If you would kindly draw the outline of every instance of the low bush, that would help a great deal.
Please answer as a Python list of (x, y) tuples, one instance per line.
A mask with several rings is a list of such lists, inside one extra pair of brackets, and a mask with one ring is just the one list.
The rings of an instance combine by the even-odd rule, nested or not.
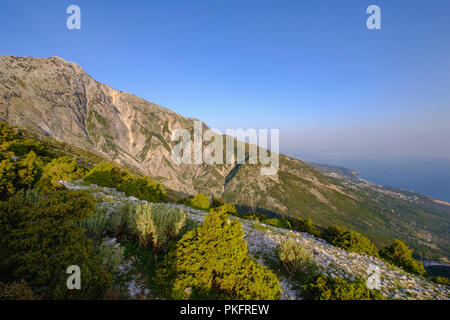
[(108, 272), (113, 273), (117, 273), (119, 270), (119, 266), (124, 263), (124, 248), (117, 245), (113, 243), (106, 243), (106, 238), (94, 248), (101, 258), (102, 265)]
[(450, 286), (450, 278), (441, 276), (436, 276), (432, 278), (432, 281), (438, 284), (449, 286)]
[(84, 178), (84, 181), (93, 184), (103, 187), (114, 188), (118, 188), (122, 184), (127, 181), (131, 179), (131, 175), (128, 170), (120, 167), (113, 163), (109, 162), (101, 162), (89, 171)]
[(364, 281), (359, 279), (353, 282), (349, 282), (341, 278), (333, 278), (323, 275), (316, 278), (316, 280), (303, 286), (302, 291), (302, 296), (308, 300), (384, 300), (385, 298), (377, 291), (369, 289), (366, 285)]
[(0, 160), (0, 200), (5, 200), (16, 193), (18, 190), (31, 188), (40, 180), (42, 173), (42, 163), (38, 156), (31, 150), (28, 154), (17, 161), (12, 161), (9, 159)]
[(226, 204), (226, 203), (222, 198), (218, 198), (214, 197), (211, 204), (211, 208), (218, 208)]
[(348, 252), (364, 253), (378, 258), (379, 256), (378, 250), (374, 244), (365, 236), (353, 230), (348, 229), (334, 225), (335, 226), (331, 226), (325, 231), (324, 238), (329, 243), (347, 250)]
[(380, 252), (381, 257), (390, 263), (397, 266), (403, 268), (406, 272), (414, 273), (420, 275), (426, 275), (427, 273), (425, 269), (422, 262), (415, 259), (412, 257), (413, 250), (408, 247), (403, 241), (396, 239), (392, 245), (387, 247), (383, 248)]
[(322, 236), (320, 231), (310, 218), (306, 219), (298, 218), (294, 218), (288, 217), (290, 218), (287, 218), (290, 223), (292, 227), (292, 230), (300, 232), (304, 232), (308, 233), (317, 237), (321, 237)]
[(200, 193), (196, 195), (191, 199), (190, 200), (190, 206), (192, 206), (194, 208), (201, 210), (205, 210), (205, 211), (209, 210), (210, 206), (210, 198), (205, 195), (201, 193)]
[[(0, 202), (0, 282), (9, 283), (25, 280), (36, 295), (45, 299), (94, 299), (103, 298), (105, 292), (111, 285), (113, 276), (101, 266), (101, 258), (94, 250), (92, 243), (75, 224), (89, 216), (93, 210), (95, 201), (88, 193), (79, 191), (56, 191), (46, 194), (40, 194), (33, 190), (25, 192), (21, 191), (5, 202)], [(83, 284), (81, 290), (68, 290), (66, 284), (67, 276), (66, 269), (73, 264), (80, 267), (83, 278)]]
[(186, 213), (180, 209), (170, 208), (165, 205), (159, 204), (139, 204), (131, 208), (132, 213), (130, 214), (133, 218), (131, 229), (138, 237), (140, 244), (145, 247), (149, 246), (150, 244), (153, 249), (158, 250), (162, 249), (168, 244), (170, 240), (175, 239), (181, 234), (188, 224), (188, 219)]
[(287, 219), (281, 218), (273, 218), (269, 219), (265, 219), (261, 221), (262, 223), (270, 225), (275, 227), (287, 229), (292, 229), (292, 227), (290, 223)]
[(304, 245), (297, 243), (293, 240), (285, 240), (278, 246), (277, 250), (278, 256), (282, 264), (283, 268), (290, 276), (294, 278), (300, 283), (307, 283), (313, 279), (318, 276), (318, 269), (317, 265), (313, 262), (312, 257)]
[(107, 214), (107, 212), (98, 208), (95, 208), (93, 213), (86, 218), (78, 222), (76, 225), (80, 228), (85, 230), (85, 235), (96, 242), (100, 242), (107, 234), (107, 233), (112, 227), (112, 216)]
[(280, 294), (280, 287), (276, 276), (268, 269), (258, 264), (247, 256), (247, 246), (243, 238), (243, 232), (239, 220), (230, 218), (221, 208), (211, 211), (205, 218), (203, 224), (185, 234), (177, 244), (172, 246), (163, 262), (159, 266), (155, 281), (160, 287), (165, 289), (161, 294), (168, 298), (178, 299), (277, 299)]
[(139, 199), (148, 201), (149, 202), (165, 202), (165, 191), (160, 183), (152, 181), (149, 177), (145, 176), (146, 177), (140, 177), (138, 178), (134, 177), (124, 182), (118, 186), (118, 190), (125, 193), (128, 196), (133, 196)]
[(0, 300), (37, 300), (29, 286), (25, 281), (22, 280), (18, 282), (8, 283), (0, 283)]
[(139, 177), (132, 174), (126, 169), (122, 168), (111, 162), (102, 162), (89, 171), (84, 178), (84, 181), (88, 183), (95, 184), (102, 187), (115, 188), (120, 191), (125, 193), (128, 196), (133, 196), (141, 200), (145, 200), (149, 202), (165, 202), (165, 191), (160, 183), (152, 181), (149, 177)]
[(83, 169), (79, 167), (75, 159), (71, 158), (67, 156), (63, 156), (52, 160), (43, 167), (43, 176), (48, 177), (51, 183), (54, 184), (61, 180), (70, 182), (73, 180), (84, 178), (83, 177), (85, 173)]

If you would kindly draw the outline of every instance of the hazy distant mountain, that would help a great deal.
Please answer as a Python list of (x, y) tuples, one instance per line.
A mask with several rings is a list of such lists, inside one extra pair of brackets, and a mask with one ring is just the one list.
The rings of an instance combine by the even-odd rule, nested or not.
[(38, 134), (48, 136), (96, 153), (108, 159), (113, 160), (158, 180), (171, 189), (190, 194), (199, 192), (222, 197), (250, 210), (264, 211), (295, 216), (310, 217), (317, 223), (325, 226), (335, 223), (354, 228), (366, 234), (379, 246), (386, 245), (395, 237), (403, 239), (426, 255), (432, 252), (441, 256), (450, 256), (449, 231), (450, 206), (440, 202), (430, 206), (372, 188), (320, 172), (311, 165), (293, 158), (281, 155), (278, 176), (260, 176), (260, 165), (177, 165), (171, 160), (170, 152), (173, 145), (171, 138), (174, 128), (193, 130), (193, 119), (184, 117), (169, 110), (128, 93), (118, 91), (96, 81), (75, 64), (56, 57), (46, 59), (0, 56), (0, 120), (25, 128)]

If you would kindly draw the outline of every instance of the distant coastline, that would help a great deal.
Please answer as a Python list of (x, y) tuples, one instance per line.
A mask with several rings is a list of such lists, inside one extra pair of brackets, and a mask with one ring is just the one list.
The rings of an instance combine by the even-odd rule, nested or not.
[(440, 204), (450, 205), (450, 159), (440, 159), (420, 157), (386, 157), (377, 159), (373, 158), (360, 158), (356, 157), (352, 158), (348, 157), (342, 158), (322, 156), (309, 153), (297, 152), (287, 152), (287, 154), (307, 162), (323, 164), (342, 167), (349, 170), (358, 172), (359, 177), (370, 182), (380, 185), (423, 194), (439, 201), (446, 202)]

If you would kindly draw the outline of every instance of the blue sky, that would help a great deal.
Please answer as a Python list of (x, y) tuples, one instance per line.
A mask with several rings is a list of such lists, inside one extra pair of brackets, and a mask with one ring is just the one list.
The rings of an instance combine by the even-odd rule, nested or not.
[[(450, 159), (450, 0), (421, 1), (415, 0), (380, 1), (264, 0), (127, 1), (123, 0), (56, 1), (0, 0), (0, 54), (41, 57), (56, 56), (78, 63), (94, 78), (117, 89), (130, 92), (171, 109), (183, 115), (201, 119), (213, 128), (280, 128), (281, 151), (296, 155), (309, 154), (334, 158), (366, 155), (370, 157), (400, 156), (423, 156)], [(382, 30), (367, 30), (366, 25), (366, 8), (371, 4), (380, 5), (382, 15)], [(82, 12), (82, 30), (66, 29), (66, 8), (73, 3), (79, 5)]]

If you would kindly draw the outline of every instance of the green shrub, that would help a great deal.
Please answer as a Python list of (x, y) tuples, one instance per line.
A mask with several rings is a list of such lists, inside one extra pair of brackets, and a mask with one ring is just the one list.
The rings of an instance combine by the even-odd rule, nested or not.
[(0, 161), (0, 200), (4, 200), (8, 198), (14, 194), (16, 190), (16, 187), (14, 183), (16, 179), (15, 165), (9, 159), (5, 159)]
[(308, 233), (317, 237), (321, 237), (321, 233), (320, 231), (310, 218), (306, 219), (298, 218), (287, 218), (292, 226), (292, 230), (300, 232), (304, 232)]
[(5, 159), (0, 162), (0, 199), (5, 200), (14, 194), (18, 190), (32, 188), (41, 177), (42, 173), (42, 163), (38, 156), (31, 150), (26, 156), (15, 162), (8, 159)]
[(118, 190), (124, 192), (128, 196), (133, 196), (139, 199), (148, 201), (149, 202), (161, 202), (165, 201), (165, 191), (160, 183), (152, 181), (149, 177), (145, 176), (146, 177), (134, 178), (130, 179), (122, 183), (118, 188)]
[(215, 208), (215, 210), (220, 210), (225, 213), (231, 215), (236, 216), (238, 215), (238, 211), (234, 205), (230, 203), (227, 203), (219, 207)]
[(84, 178), (84, 181), (93, 184), (103, 187), (114, 188), (118, 188), (122, 183), (126, 182), (132, 178), (128, 170), (120, 167), (113, 163), (109, 162), (101, 162), (89, 171)]
[(397, 266), (403, 268), (406, 272), (414, 273), (420, 275), (426, 275), (427, 273), (423, 266), (422, 262), (414, 259), (412, 255), (413, 249), (408, 248), (406, 244), (403, 241), (396, 239), (391, 246), (383, 248), (380, 252), (381, 257), (390, 263)]
[[(114, 235), (118, 237), (125, 237), (134, 236), (135, 224), (133, 214), (133, 210), (131, 210), (132, 206), (130, 203), (118, 209), (111, 213), (106, 222), (108, 227), (108, 231), (109, 231)], [(102, 222), (99, 220), (99, 226), (102, 226)]]
[(102, 162), (89, 171), (83, 180), (88, 183), (95, 184), (102, 187), (115, 188), (120, 191), (125, 193), (128, 196), (133, 196), (139, 199), (148, 201), (149, 202), (161, 202), (165, 201), (165, 191), (160, 183), (152, 181), (149, 177), (138, 177), (132, 174), (126, 169), (119, 167), (115, 164), (110, 162)]
[(76, 225), (80, 228), (85, 230), (85, 235), (89, 238), (97, 242), (101, 241), (106, 235), (109, 230), (112, 229), (112, 216), (108, 215), (106, 211), (96, 208), (95, 208), (93, 213), (86, 218), (78, 222)]
[(192, 206), (194, 208), (207, 211), (208, 209), (209, 211), (210, 203), (210, 198), (205, 195), (201, 193), (200, 193), (196, 195), (190, 200), (190, 206)]
[(22, 280), (18, 282), (8, 283), (8, 284), (0, 282), (0, 300), (37, 300), (29, 286), (25, 281)]
[(51, 183), (54, 184), (61, 180), (70, 182), (74, 180), (83, 178), (84, 174), (85, 174), (83, 169), (79, 167), (75, 159), (64, 156), (53, 160), (44, 166), (43, 173), (44, 177), (49, 177)]
[(42, 162), (36, 154), (31, 150), (26, 156), (19, 160), (16, 164), (16, 171), (17, 169), (16, 177), (17, 181), (16, 182), (16, 189), (25, 189), (32, 188), (41, 177), (42, 175)]
[(101, 262), (103, 267), (109, 272), (113, 273), (117, 273), (119, 270), (119, 266), (124, 263), (124, 248), (113, 244), (107, 244), (105, 238), (101, 243), (97, 245), (95, 249), (101, 258)]
[(287, 229), (292, 229), (292, 227), (290, 223), (287, 219), (281, 218), (272, 218), (268, 219), (264, 219), (262, 222), (262, 223), (274, 226), (275, 227)]
[(302, 295), (305, 299), (312, 300), (384, 300), (385, 298), (377, 291), (368, 289), (364, 281), (359, 279), (352, 282), (348, 282), (341, 278), (333, 278), (321, 275), (315, 281), (303, 286), (302, 291)]
[(212, 210), (206, 217), (203, 224), (185, 234), (179, 242), (173, 246), (159, 267), (155, 281), (161, 288), (165, 288), (163, 295), (169, 298), (180, 299), (223, 299), (227, 298), (240, 299), (277, 299), (281, 293), (277, 278), (271, 271), (255, 262), (247, 256), (247, 246), (244, 240), (240, 222), (236, 219), (232, 219), (220, 209), (216, 211)]
[(285, 240), (278, 246), (277, 250), (278, 256), (282, 264), (283, 268), (290, 276), (294, 278), (300, 283), (306, 283), (314, 279), (318, 276), (318, 268), (316, 264), (312, 261), (312, 257), (304, 245), (297, 243), (293, 240)]
[(211, 204), (211, 208), (218, 208), (226, 204), (226, 203), (222, 198), (218, 198), (214, 197)]
[(374, 244), (366, 237), (358, 232), (334, 225), (329, 227), (325, 232), (324, 237), (329, 243), (342, 248), (350, 252), (363, 253), (376, 257), (379, 257), (378, 250)]
[(261, 213), (256, 212), (252, 212), (243, 215), (243, 218), (251, 220), (262, 221), (267, 218), (267, 216)]
[(4, 144), (2, 143), (13, 141), (19, 138), (20, 138), (20, 136), (18, 132), (15, 129), (4, 122), (0, 121), (0, 144)]
[[(0, 202), (0, 281), (6, 283), (24, 280), (28, 283), (35, 294), (46, 299), (60, 299), (103, 298), (106, 289), (110, 287), (112, 282), (112, 276), (101, 265), (101, 260), (94, 250), (91, 241), (85, 238), (82, 231), (76, 227), (75, 223), (86, 218), (93, 210), (95, 200), (87, 192), (56, 191), (50, 194), (39, 194), (32, 190), (25, 193), (23, 190), (6, 202)], [(66, 269), (72, 265), (78, 265), (81, 270), (83, 284), (81, 290), (68, 290), (66, 285), (67, 277)]]
[(185, 212), (179, 209), (174, 208), (170, 208), (162, 204), (139, 204), (130, 208), (133, 212), (130, 214), (133, 218), (131, 229), (138, 237), (140, 244), (145, 247), (150, 245), (156, 250), (160, 250), (169, 243), (169, 241), (178, 237), (186, 226), (188, 218)]
[(441, 276), (436, 276), (432, 278), (432, 281), (438, 284), (449, 286), (450, 286), (450, 278)]

